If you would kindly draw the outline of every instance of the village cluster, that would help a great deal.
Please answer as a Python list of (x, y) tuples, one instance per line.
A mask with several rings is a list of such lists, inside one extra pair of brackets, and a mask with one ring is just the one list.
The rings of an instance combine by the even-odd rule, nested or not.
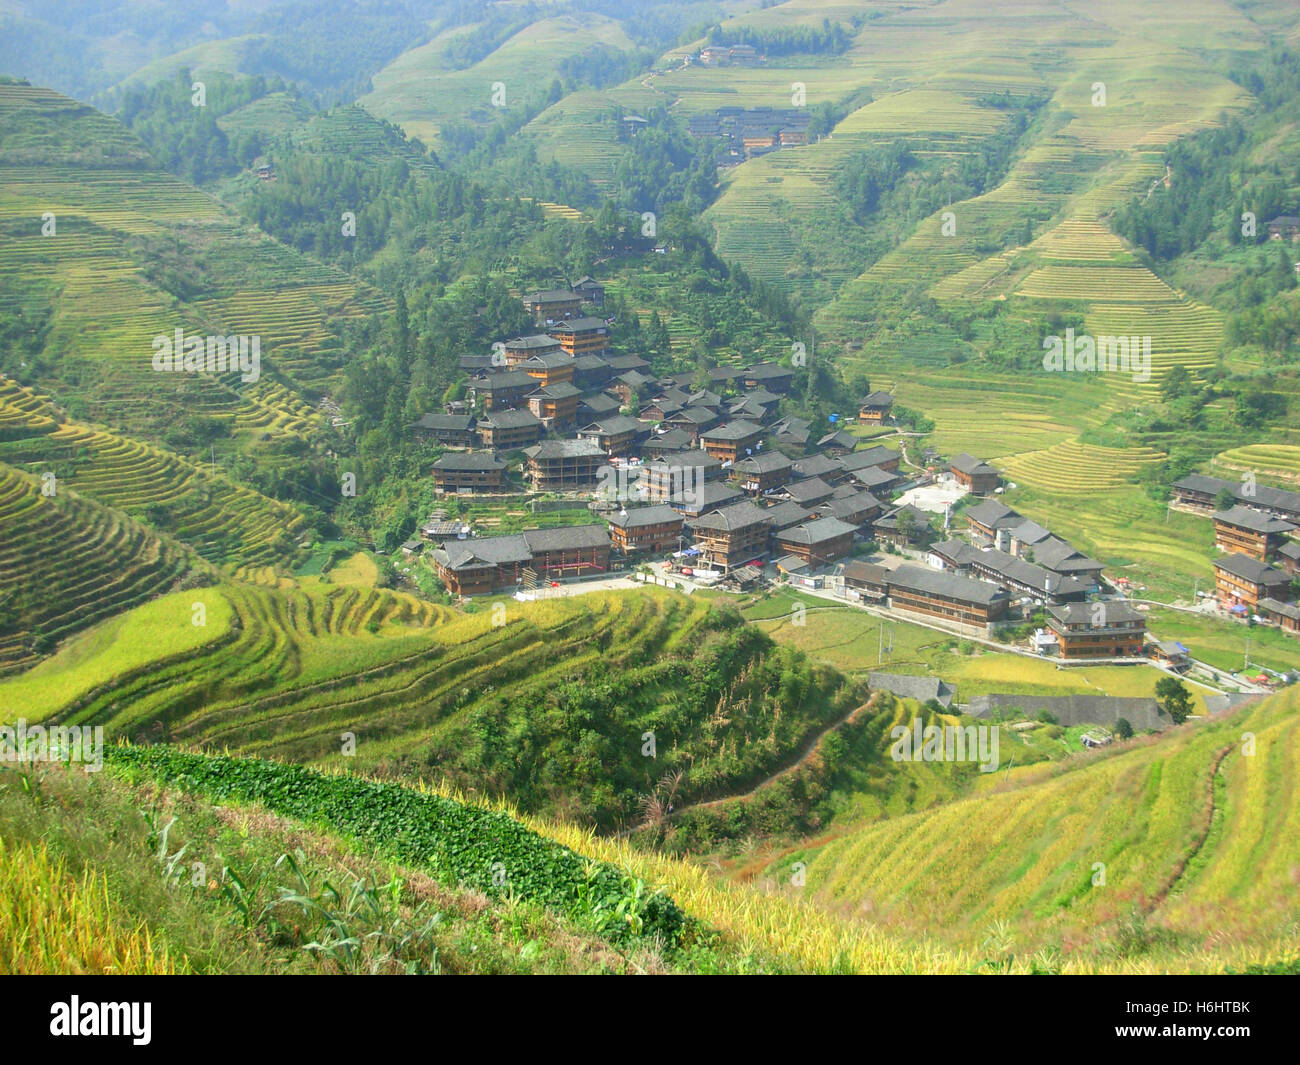
[[(1126, 580), (1105, 578), (1101, 564), (1001, 501), (1002, 475), (990, 464), (964, 452), (945, 462), (930, 448), (914, 463), (899, 450), (871, 443), (862, 430), (888, 430), (894, 397), (878, 390), (860, 398), (853, 416), (858, 432), (841, 423), (813, 440), (808, 421), (781, 411), (796, 371), (773, 362), (713, 368), (705, 388), (693, 373), (654, 377), (646, 360), (610, 350), (611, 323), (592, 312), (604, 305), (603, 286), (586, 276), (567, 287), (523, 296), (539, 332), (500, 342), (493, 354), (464, 356), (467, 396), (417, 421), (414, 432), (446, 447), (431, 469), (438, 493), (477, 501), (547, 495), (590, 508), (592, 523), (484, 537), (439, 513), (404, 549), (408, 556), (425, 554), (449, 592), (464, 596), (530, 591), (561, 582), (658, 567), (657, 576), (746, 589), (777, 580), (812, 589), (832, 589), (844, 598), (959, 632), (985, 637), (1043, 614), (1045, 621), (1028, 639), (1028, 650), (1069, 660), (1130, 660), (1147, 657), (1180, 672), (1190, 664), (1187, 647), (1148, 637), (1143, 607), (1125, 601)], [(1174, 484), (1174, 505), (1211, 512), (1223, 557), (1215, 562), (1216, 596), (1223, 610), (1300, 632), (1300, 608), (1289, 601), (1291, 579), (1300, 569), (1300, 545), (1288, 537), (1300, 523), (1300, 495), (1254, 485), (1227, 509), (1217, 507), (1234, 484), (1197, 475)], [(953, 505), (968, 495), (980, 500), (958, 511), (964, 536), (955, 536)], [(512, 472), (511, 453), (523, 458)]]

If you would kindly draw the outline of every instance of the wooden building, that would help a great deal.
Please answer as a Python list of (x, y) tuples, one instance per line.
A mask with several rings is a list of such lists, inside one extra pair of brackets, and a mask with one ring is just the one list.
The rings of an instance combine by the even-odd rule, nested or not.
[(1146, 640), (1145, 616), (1130, 604), (1120, 601), (1103, 602), (1080, 602), (1052, 605), (1047, 608), (1047, 626), (1057, 638), (1062, 658), (1141, 658)]
[(603, 318), (582, 317), (571, 319), (556, 326), (550, 333), (559, 341), (563, 351), (576, 358), (582, 355), (595, 354), (603, 354), (609, 347), (611, 331), (610, 327)]
[(571, 383), (574, 376), (574, 358), (562, 351), (555, 351), (547, 353), (531, 355), (518, 364), (518, 369), (523, 371), (541, 385), (549, 385), (561, 383)]
[(692, 534), (702, 562), (710, 568), (726, 571), (749, 562), (765, 559), (769, 551), (771, 527), (763, 509), (751, 501), (745, 500), (702, 515), (689, 521), (687, 525)]
[(700, 441), (706, 451), (723, 462), (734, 461), (744, 458), (757, 449), (763, 437), (763, 427), (751, 422), (740, 420), (720, 425), (700, 434)]
[(541, 492), (564, 492), (590, 490), (597, 485), (601, 469), (608, 464), (608, 456), (600, 446), (588, 440), (547, 440), (524, 450), (526, 460), (525, 475), (534, 490)]
[(975, 494), (986, 495), (995, 491), (1000, 481), (1000, 476), (995, 467), (964, 452), (953, 458), (949, 465), (950, 471), (958, 484)]
[(1240, 607), (1253, 612), (1261, 599), (1271, 598), (1283, 601), (1289, 598), (1290, 576), (1282, 570), (1242, 554), (1233, 554), (1213, 562), (1215, 575), (1216, 595), (1221, 605), (1230, 610)]
[(887, 574), (888, 605), (893, 609), (942, 619), (970, 626), (988, 626), (1006, 618), (1010, 600), (1008, 592), (997, 585), (915, 565), (902, 565)]
[(544, 386), (529, 394), (527, 401), (530, 412), (548, 429), (570, 425), (576, 421), (581, 392), (568, 381)]
[(1286, 632), (1294, 634), (1300, 633), (1300, 607), (1293, 603), (1288, 603), (1272, 597), (1265, 597), (1258, 602), (1256, 610), (1266, 623), (1277, 626)]
[(1216, 512), (1213, 517), (1215, 534), (1216, 548), (1231, 553), (1239, 553), (1262, 562), (1271, 561), (1289, 540), (1289, 535), (1297, 529), (1293, 524), (1272, 516), (1238, 504), (1226, 511)]
[(829, 564), (852, 553), (857, 528), (834, 517), (827, 516), (797, 525), (775, 534), (776, 549), (780, 553), (794, 556), (814, 567)]
[(507, 366), (514, 366), (536, 355), (551, 354), (562, 350), (559, 341), (547, 334), (535, 334), (512, 338), (504, 342), (504, 355)]
[(507, 463), (491, 451), (470, 451), (466, 452), (449, 452), (443, 455), (433, 464), (432, 475), (436, 489), (446, 492), (483, 491), (501, 491)]
[(626, 508), (608, 515), (610, 534), (615, 550), (628, 554), (637, 552), (646, 553), (661, 553), (679, 548), (685, 522), (682, 515), (665, 504), (655, 504), (649, 506)]
[(477, 429), (484, 446), (504, 450), (519, 450), (537, 442), (542, 434), (542, 423), (529, 409), (492, 409), (477, 422)]
[(472, 447), (475, 441), (475, 419), (470, 415), (457, 415), (433, 413), (426, 413), (412, 425), (416, 439), (456, 447)]
[(475, 396), (482, 396), (485, 410), (489, 411), (515, 407), (524, 402), (527, 395), (538, 387), (537, 379), (522, 370), (514, 369), (505, 372), (489, 374), (473, 379), (470, 386)]
[(773, 451), (750, 456), (737, 461), (731, 469), (731, 480), (746, 493), (752, 496), (758, 496), (789, 483), (792, 475), (793, 464), (791, 459), (779, 452)]
[(870, 393), (859, 401), (858, 421), (863, 423), (870, 424), (883, 424), (889, 416), (893, 403), (893, 397), (889, 392), (875, 391)]
[(637, 451), (641, 442), (648, 434), (646, 427), (636, 418), (624, 415), (615, 415), (590, 423), (578, 432), (578, 439), (591, 441), (597, 444), (611, 457), (628, 455)]
[(582, 298), (579, 294), (566, 289), (541, 291), (525, 294), (522, 299), (526, 311), (533, 316), (536, 323), (551, 322), (576, 316), (580, 313)]

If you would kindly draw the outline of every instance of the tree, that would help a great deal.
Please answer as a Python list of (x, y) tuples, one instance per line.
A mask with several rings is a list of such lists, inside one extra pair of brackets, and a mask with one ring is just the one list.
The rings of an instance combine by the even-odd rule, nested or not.
[(1155, 693), (1157, 700), (1164, 712), (1168, 713), (1175, 725), (1180, 725), (1187, 719), (1192, 707), (1192, 700), (1190, 691), (1182, 681), (1174, 677), (1163, 677), (1156, 684)]
[(901, 538), (908, 542), (912, 541), (916, 528), (916, 522), (913, 513), (907, 509), (903, 509), (898, 512), (896, 520), (897, 528)]
[(1236, 503), (1236, 497), (1230, 488), (1223, 488), (1217, 495), (1215, 501), (1215, 508), (1219, 511), (1226, 511), (1231, 509)]
[(1126, 740), (1132, 738), (1134, 731), (1132, 725), (1126, 718), (1120, 717), (1115, 724), (1115, 734), (1121, 740)]

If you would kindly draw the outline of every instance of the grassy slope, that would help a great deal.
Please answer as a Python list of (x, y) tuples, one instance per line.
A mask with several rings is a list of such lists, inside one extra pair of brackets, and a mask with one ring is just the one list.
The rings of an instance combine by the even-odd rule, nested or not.
[[(385, 858), (325, 825), (311, 826), (274, 814), (261, 805), (223, 801), (219, 806), (201, 794), (107, 773), (88, 775), (49, 765), (28, 773), (0, 770), (0, 852), (7, 872), (0, 890), (0, 973), (276, 973), (401, 972), (408, 964), (433, 973), (610, 973), (666, 970), (667, 964), (653, 946), (613, 947), (600, 935), (534, 903), (440, 882), (418, 863)], [(352, 959), (340, 949), (308, 951), (308, 942), (329, 943), (341, 934), (362, 937), (365, 944)], [(274, 904), (280, 888), (314, 899), (311, 912), (291, 904)], [(171, 883), (164, 873), (168, 858), (180, 852)], [(328, 897), (327, 881), (343, 892), (339, 901)]]
[[(1122, 965), (1157, 971), (1198, 970), (1295, 957), (1300, 945), (1293, 905), (1300, 806), (1292, 780), (1297, 749), (1297, 692), (1291, 691), (1222, 719), (1185, 726), (1160, 739), (1141, 740), (1049, 768), (1034, 767), (982, 780), (981, 794), (924, 812), (838, 832), (787, 854), (771, 871), (780, 883), (791, 860), (808, 862), (808, 893), (836, 913), (863, 915), (883, 928), (912, 933), (941, 926), (952, 943), (987, 951), (994, 958), (1038, 952), (1084, 967)], [(1104, 863), (1105, 884), (1094, 883), (1095, 863)], [(988, 940), (1006, 940), (994, 950)]]

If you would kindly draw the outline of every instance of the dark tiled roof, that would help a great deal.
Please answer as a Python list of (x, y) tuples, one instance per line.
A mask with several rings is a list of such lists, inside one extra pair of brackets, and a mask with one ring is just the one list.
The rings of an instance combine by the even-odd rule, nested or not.
[(778, 452), (766, 452), (744, 458), (736, 461), (733, 468), (738, 472), (758, 474), (784, 470), (792, 467), (792, 461), (786, 456)]
[(768, 522), (768, 516), (764, 509), (747, 500), (711, 512), (688, 522), (689, 527), (709, 530), (732, 531), (754, 525)]
[(455, 431), (466, 431), (470, 429), (475, 421), (471, 415), (458, 415), (431, 413), (426, 413), (413, 424), (414, 428), (434, 430)]
[(1081, 602), (1048, 606), (1048, 613), (1054, 618), (1065, 625), (1084, 625), (1104, 627), (1144, 620), (1144, 615), (1130, 604), (1122, 601), (1092, 602)]
[(888, 585), (959, 601), (987, 606), (999, 600), (1007, 598), (1007, 592), (997, 585), (987, 582), (966, 578), (920, 566), (901, 565), (888, 575)]
[(447, 541), (440, 550), (434, 552), (434, 558), (454, 570), (517, 562), (528, 562), (531, 558), (531, 551), (523, 533), (503, 536), (478, 538), (461, 541)]
[(822, 501), (830, 497), (832, 490), (831, 486), (819, 478), (808, 478), (786, 485), (783, 490), (795, 503), (808, 504)]
[(589, 524), (577, 526), (559, 527), (547, 529), (526, 530), (522, 535), (529, 549), (535, 554), (550, 551), (608, 547), (610, 543), (607, 528), (602, 524)]
[(882, 391), (875, 391), (870, 393), (859, 401), (859, 407), (890, 407), (893, 403), (893, 397), (890, 393)]
[(867, 685), (871, 688), (887, 691), (901, 698), (913, 699), (923, 703), (935, 698), (944, 708), (950, 706), (953, 696), (953, 689), (938, 678), (924, 676), (904, 675), (879, 672), (870, 672)]
[(1236, 505), (1229, 510), (1214, 513), (1214, 520), (1262, 534), (1275, 533), (1288, 533), (1296, 528), (1292, 524), (1241, 505)]
[(547, 334), (534, 334), (532, 335), (516, 337), (504, 342), (506, 350), (522, 351), (539, 349), (548, 351), (554, 349), (558, 343), (553, 337)]
[(507, 462), (497, 457), (496, 453), (489, 451), (472, 451), (470, 452), (447, 452), (434, 462), (433, 469), (447, 472), (504, 470), (507, 466)]
[(790, 543), (814, 545), (822, 543), (852, 534), (856, 531), (856, 527), (834, 517), (824, 517), (783, 530), (777, 534), (779, 540)]
[(701, 435), (703, 439), (723, 442), (743, 440), (752, 437), (761, 435), (763, 431), (761, 426), (744, 420), (739, 420), (726, 423), (709, 430)]
[(600, 419), (591, 423), (580, 431), (584, 434), (597, 434), (605, 436), (615, 436), (631, 431), (637, 431), (644, 428), (640, 420), (634, 417), (625, 415), (616, 415)]
[(536, 379), (523, 371), (515, 369), (483, 378), (475, 379), (472, 386), (482, 391), (492, 391), (536, 385)]
[[(608, 332), (609, 328), (604, 319), (591, 317), (583, 317), (570, 319), (558, 323), (551, 328), (551, 336), (563, 335), (600, 329)], [(570, 293), (570, 298), (574, 297)]]
[(968, 475), (983, 474), (997, 474), (997, 470), (986, 462), (964, 452), (954, 457), (949, 464), (952, 469)]
[(1022, 522), (1022, 517), (1013, 509), (994, 499), (986, 499), (970, 507), (964, 513), (968, 518), (990, 528), (1010, 528)]
[(555, 400), (569, 398), (581, 395), (581, 390), (568, 382), (556, 382), (539, 388), (529, 394), (528, 398), (551, 399)]
[(820, 477), (828, 473), (837, 473), (843, 471), (841, 460), (824, 455), (813, 455), (795, 461), (793, 465), (795, 472), (804, 477)]
[(593, 441), (582, 439), (557, 439), (544, 441), (522, 451), (526, 457), (544, 460), (566, 458), (594, 457), (606, 458), (606, 452)]
[(610, 524), (627, 529), (682, 521), (682, 514), (665, 504), (659, 504), (650, 506), (631, 508), (624, 511), (610, 513), (607, 518)]
[(851, 472), (875, 466), (879, 466), (886, 462), (901, 460), (900, 452), (881, 446), (875, 446), (846, 455), (839, 461), (842, 468)]
[(1234, 553), (1213, 562), (1214, 568), (1253, 583), (1273, 583), (1289, 579), (1283, 571), (1239, 553)]
[(477, 426), (481, 429), (486, 428), (494, 430), (515, 428), (534, 427), (540, 430), (541, 422), (527, 409), (509, 409), (507, 410), (494, 410), (487, 412), (479, 421)]

